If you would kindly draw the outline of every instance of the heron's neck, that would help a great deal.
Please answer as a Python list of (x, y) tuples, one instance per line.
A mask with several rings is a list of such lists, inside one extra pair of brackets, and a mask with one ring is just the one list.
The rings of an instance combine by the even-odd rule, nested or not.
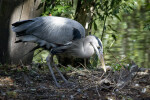
[(94, 53), (94, 48), (93, 47), (89, 42), (85, 41), (83, 43), (83, 47), (84, 57), (85, 55), (87, 59), (88, 58), (91, 57)]

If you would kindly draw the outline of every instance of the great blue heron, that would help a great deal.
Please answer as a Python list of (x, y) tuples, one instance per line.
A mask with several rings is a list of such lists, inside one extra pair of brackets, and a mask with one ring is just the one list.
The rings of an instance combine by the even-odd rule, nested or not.
[(47, 59), (47, 63), (50, 70), (52, 76), (56, 85), (56, 86), (60, 87), (60, 86), (56, 79), (51, 66), (55, 66), (56, 70), (57, 70), (64, 81), (67, 82), (67, 81), (65, 78), (54, 64), (53, 61), (53, 55), (59, 55), (72, 56), (78, 58), (88, 58), (92, 56), (95, 52), (102, 63), (102, 66), (105, 72), (106, 72), (103, 55), (103, 47), (100, 39), (95, 36), (89, 36), (85, 37), (85, 30), (83, 26), (78, 22), (74, 20), (66, 18), (53, 16), (48, 16), (46, 17), (39, 17), (27, 20), (17, 22), (12, 24), (12, 29), (15, 33), (16, 31), (16, 35), (19, 39), (19, 40), (15, 42), (33, 42), (38, 44), (38, 47), (42, 47), (50, 51), (51, 55), (52, 56), (48, 55)]

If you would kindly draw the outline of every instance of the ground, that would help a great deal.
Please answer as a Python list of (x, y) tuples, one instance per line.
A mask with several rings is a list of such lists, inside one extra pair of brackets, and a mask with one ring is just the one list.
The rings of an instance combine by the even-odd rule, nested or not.
[(61, 100), (114, 100), (150, 100), (150, 70), (148, 69), (144, 69), (138, 68), (134, 66), (131, 70), (123, 69), (120, 71), (106, 71), (108, 72), (104, 74), (102, 70), (90, 70), (85, 68), (81, 70), (77, 69), (69, 70), (68, 72), (64, 71), (63, 72), (64, 76), (68, 79), (69, 83), (65, 84), (57, 73), (55, 73), (57, 78), (58, 79), (61, 86), (61, 88), (56, 87), (48, 70), (44, 68), (33, 67), (25, 66), (27, 67), (17, 66), (1, 66), (0, 69), (0, 100)]

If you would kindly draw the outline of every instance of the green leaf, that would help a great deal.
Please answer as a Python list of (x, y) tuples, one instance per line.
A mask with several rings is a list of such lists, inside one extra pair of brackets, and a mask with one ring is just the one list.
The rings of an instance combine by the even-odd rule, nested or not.
[(98, 63), (98, 57), (95, 53), (92, 58), (91, 57), (90, 61), (92, 65), (92, 69), (94, 67), (97, 67)]
[(112, 25), (108, 25), (109, 28), (115, 32), (116, 32), (118, 31), (114, 29), (110, 26)]
[(120, 21), (121, 21), (121, 18), (117, 15), (113, 15)]
[(97, 26), (95, 21), (94, 24), (94, 29), (97, 30)]
[(41, 0), (42, 4), (43, 3), (47, 0)]
[(149, 30), (150, 32), (150, 24), (145, 24), (143, 29), (145, 30)]

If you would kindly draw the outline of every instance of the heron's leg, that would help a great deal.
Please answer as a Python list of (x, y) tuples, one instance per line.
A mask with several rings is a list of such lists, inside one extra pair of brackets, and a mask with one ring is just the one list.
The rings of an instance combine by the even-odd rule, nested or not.
[(60, 75), (66, 84), (67, 83), (68, 83), (67, 79), (65, 78), (61, 72), (57, 67), (55, 64), (55, 68)]
[(59, 83), (58, 83), (53, 71), (52, 66), (51, 68), (51, 63), (53, 63), (53, 56), (52, 54), (50, 58), (50, 55), (48, 55), (47, 59), (46, 57), (47, 64), (48, 66), (54, 81), (57, 87), (60, 87)]
[(84, 66), (87, 67), (86, 62), (87, 64), (86, 59), (86, 58), (84, 58)]

